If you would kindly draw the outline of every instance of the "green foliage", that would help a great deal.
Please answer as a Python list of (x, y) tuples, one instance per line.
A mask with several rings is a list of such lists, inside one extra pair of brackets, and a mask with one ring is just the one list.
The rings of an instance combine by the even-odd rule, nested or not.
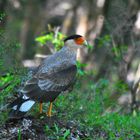
[(122, 93), (126, 92), (128, 90), (128, 86), (124, 81), (120, 80), (119, 80), (115, 82), (113, 86), (114, 86), (114, 90), (119, 92)]
[(64, 128), (60, 128), (57, 124), (54, 123), (53, 127), (50, 128), (47, 124), (45, 127), (45, 132), (48, 137), (48, 139), (65, 140), (67, 140), (67, 139), (70, 135), (70, 130), (63, 127)]
[(80, 61), (76, 61), (78, 62), (76, 63), (78, 71), (76, 72), (78, 72), (78, 76), (82, 76), (86, 74), (86, 71), (83, 69), (88, 65), (83, 63), (80, 62)]
[(5, 13), (0, 12), (0, 21), (1, 23), (6, 15)]
[(0, 31), (0, 43), (1, 41), (0, 46), (0, 70), (1, 68), (0, 74), (7, 72), (11, 73), (15, 73), (15, 71), (19, 71), (20, 67), (18, 60), (17, 51), (18, 53), (19, 49), (21, 46), (18, 41), (14, 40), (9, 41), (6, 36), (5, 31), (6, 30), (2, 29)]
[(6, 121), (7, 117), (6, 106), (7, 102), (9, 102), (9, 99), (12, 98), (13, 94), (14, 93), (16, 92), (16, 88), (18, 87), (21, 82), (21, 76), (14, 74), (16, 75), (8, 73), (6, 75), (2, 76), (0, 76), (0, 91), (1, 89), (0, 94), (0, 109), (1, 113), (0, 118), (0, 123), (2, 124)]
[[(15, 54), (17, 50), (18, 48), (19, 50), (20, 44), (15, 41), (8, 43), (10, 42), (7, 42), (6, 38), (3, 32), (1, 33), (2, 37), (0, 39), (1, 42), (0, 47), (0, 70), (1, 68), (0, 75), (0, 87), (2, 88), (1, 90), (0, 99), (0, 103), (4, 102), (5, 97), (7, 97), (9, 93), (13, 92), (14, 89), (16, 85), (18, 85), (20, 81), (20, 76), (18, 74), (20, 73), (19, 68), (20, 68), (15, 57)], [(3, 19), (5, 16), (4, 12), (3, 14), (2, 12), (0, 15), (0, 20), (4, 20)]]
[(10, 91), (14, 89), (13, 88), (21, 82), (20, 78), (22, 78), (18, 75), (15, 75), (8, 73), (4, 76), (1, 76), (0, 79), (0, 87), (3, 87), (5, 85), (10, 85), (2, 92), (6, 92), (4, 93), (7, 94), (7, 92), (12, 92)]
[[(7, 41), (7, 38), (4, 33), (5, 33), (4, 29), (0, 29), (0, 64), (0, 99), (0, 109), (1, 113), (0, 118), (0, 122), (1, 124), (4, 123), (5, 119), (7, 118), (6, 109), (7, 102), (9, 102), (9, 99), (14, 95), (12, 94), (16, 92), (16, 89), (19, 85), (21, 81), (21, 73), (23, 73), (24, 69), (22, 71), (19, 64), (17, 60), (16, 54), (19, 48), (20, 48), (20, 44), (15, 40), (11, 40), (10, 43), (8, 39)], [(0, 22), (6, 16), (4, 15), (6, 14), (2, 13), (0, 15)]]
[(87, 49), (88, 47), (88, 52), (92, 52), (94, 48), (94, 46), (89, 44), (88, 43)]
[(21, 140), (21, 131), (22, 130), (18, 129), (18, 140)]
[(93, 117), (94, 121), (94, 124), (92, 125), (97, 126), (103, 130), (108, 134), (108, 139), (112, 140), (113, 139), (132, 139), (130, 138), (134, 139), (138, 138), (140, 136), (139, 129), (139, 123), (136, 123), (136, 119), (137, 121), (140, 117), (139, 115), (135, 120), (132, 116), (124, 115), (120, 115), (116, 113), (110, 113), (112, 114), (108, 114), (94, 118)]
[[(4, 103), (8, 96), (9, 98), (10, 94), (10, 93), (14, 93), (16, 88), (21, 82), (21, 76), (17, 75), (13, 75), (13, 74), (8, 73), (3, 77), (2, 75), (0, 78), (0, 86), (2, 89), (0, 96), (0, 104), (1, 106), (5, 104), (6, 103)], [(12, 94), (11, 95), (12, 97)]]
[(57, 51), (61, 49), (64, 44), (63, 39), (64, 35), (60, 32), (56, 33), (58, 34), (56, 36), (54, 32), (51, 32), (47, 34), (42, 36), (37, 37), (35, 40), (41, 44), (39, 45), (44, 45), (48, 42), (50, 42), (54, 45), (54, 49)]
[(116, 46), (114, 43), (114, 46), (112, 48), (112, 53), (115, 55), (116, 59), (114, 60), (119, 61), (120, 61), (125, 53), (127, 52), (128, 48), (128, 46), (126, 45), (122, 45)]
[(111, 42), (111, 39), (110, 35), (106, 35), (100, 38), (98, 38), (98, 47), (109, 47)]
[(98, 47), (101, 48), (99, 47), (103, 48), (101, 47), (107, 47), (108, 48), (108, 52), (110, 52), (109, 55), (111, 55), (113, 58), (113, 60), (119, 62), (121, 59), (122, 61), (123, 56), (127, 51), (128, 50), (128, 46), (124, 44), (119, 44), (118, 46), (118, 43), (116, 44), (111, 35), (105, 35), (102, 37), (98, 38)]

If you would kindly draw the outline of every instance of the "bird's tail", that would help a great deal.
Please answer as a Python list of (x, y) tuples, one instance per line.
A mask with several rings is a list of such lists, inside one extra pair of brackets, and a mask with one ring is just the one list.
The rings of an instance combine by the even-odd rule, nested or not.
[(29, 99), (27, 96), (24, 95), (18, 98), (9, 105), (8, 107), (11, 109), (9, 113), (9, 118), (12, 119), (21, 118), (30, 110), (33, 105), (34, 105), (35, 101)]

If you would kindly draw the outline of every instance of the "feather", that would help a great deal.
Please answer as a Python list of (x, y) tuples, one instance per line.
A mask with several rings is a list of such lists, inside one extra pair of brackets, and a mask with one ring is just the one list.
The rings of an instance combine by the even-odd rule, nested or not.
[(35, 101), (29, 99), (29, 97), (25, 96), (24, 94), (23, 96), (18, 98), (12, 103), (7, 107), (12, 109), (10, 110), (9, 114), (9, 118), (11, 119), (18, 118), (22, 118), (27, 112), (28, 111), (30, 110), (33, 105), (34, 105)]

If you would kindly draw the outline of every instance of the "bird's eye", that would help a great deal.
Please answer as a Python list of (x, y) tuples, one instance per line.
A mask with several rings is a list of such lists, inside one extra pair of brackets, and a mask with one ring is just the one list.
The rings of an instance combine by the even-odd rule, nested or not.
[(84, 37), (80, 37), (75, 39), (74, 40), (77, 45), (83, 45), (84, 41), (85, 41)]

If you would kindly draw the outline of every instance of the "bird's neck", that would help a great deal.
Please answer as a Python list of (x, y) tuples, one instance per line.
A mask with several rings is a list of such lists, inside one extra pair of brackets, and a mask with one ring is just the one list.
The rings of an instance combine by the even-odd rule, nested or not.
[(65, 52), (65, 54), (67, 57), (68, 58), (73, 60), (71, 61), (76, 61), (77, 55), (77, 50), (69, 48), (70, 47), (64, 46), (61, 51), (64, 51), (63, 55)]
[(74, 47), (70, 47), (66, 46), (66, 47), (70, 54), (71, 53), (76, 55), (78, 50), (78, 48)]

